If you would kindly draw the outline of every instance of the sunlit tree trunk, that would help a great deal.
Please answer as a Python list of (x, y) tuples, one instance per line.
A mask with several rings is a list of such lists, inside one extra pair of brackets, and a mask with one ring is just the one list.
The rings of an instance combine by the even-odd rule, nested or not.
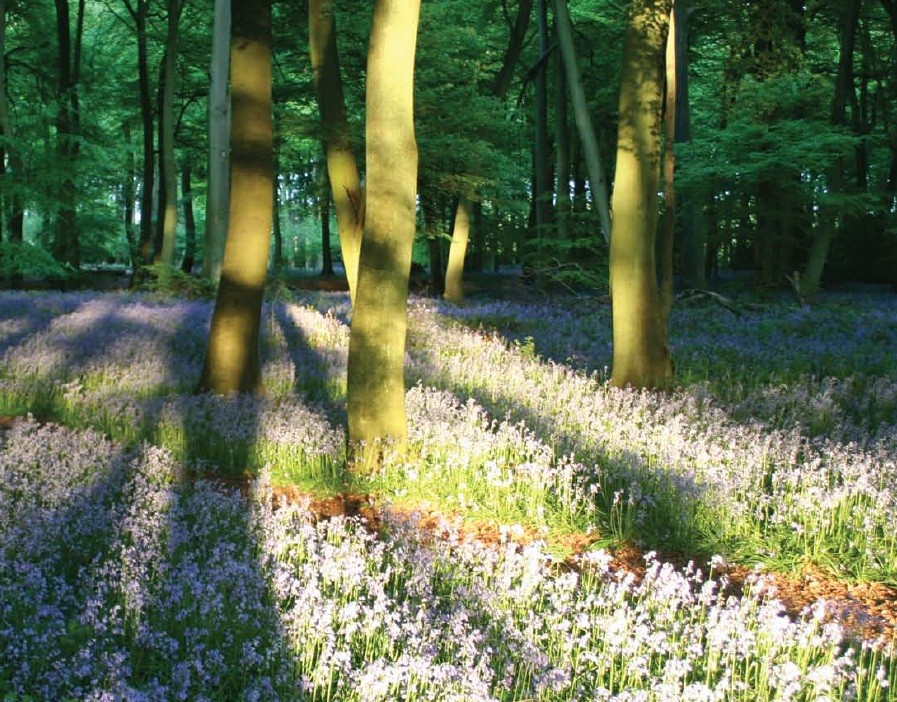
[(349, 439), (357, 469), (376, 461), (387, 441), (402, 445), (407, 435), (404, 374), (408, 285), (415, 228), (417, 165), (418, 158), (413, 119), (414, 60), (420, 0), (375, 0), (366, 78), (366, 133), (367, 211), (358, 276), (358, 286), (351, 328), (348, 364), (348, 419)]
[(358, 262), (365, 219), (365, 195), (361, 188), (357, 164), (352, 148), (344, 98), (336, 42), (336, 29), (333, 14), (333, 0), (309, 0), (309, 44), (317, 98), (321, 119), (323, 139), (343, 261), (353, 305), (357, 295)]
[(460, 303), (464, 299), (463, 276), (464, 265), (469, 237), (471, 209), (470, 201), (465, 198), (461, 198), (456, 209), (446, 272), (444, 298), (452, 303)]
[(614, 215), (610, 254), (613, 309), (613, 368), (611, 381), (614, 385), (650, 388), (668, 386), (672, 379), (672, 365), (667, 342), (667, 331), (663, 323), (655, 256), (658, 212), (657, 194), (659, 185), (661, 116), (664, 73), (664, 48), (672, 0), (633, 0), (626, 35), (621, 75), (616, 172), (612, 203)]
[(260, 323), (273, 212), (273, 134), (271, 110), (271, 0), (246, 0), (234, 4), (231, 50), (231, 88), (233, 117), (231, 137), (231, 191), (228, 235), (226, 240), (219, 287), (209, 335), (208, 346), (199, 390), (220, 394), (261, 390), (259, 347)]
[(220, 276), (224, 244), (227, 235), (230, 185), (230, 157), (229, 153), (230, 107), (228, 88), (228, 70), (230, 58), (230, 44), (231, 6), (230, 0), (215, 0), (212, 45), (212, 56), (210, 68), (209, 109), (209, 171), (207, 189), (205, 231), (203, 254), (203, 276), (216, 283)]
[(167, 0), (167, 28), (163, 76), (160, 141), (162, 186), (164, 190), (164, 208), (162, 226), (161, 262), (168, 265), (174, 265), (176, 230), (177, 226), (177, 177), (174, 148), (175, 123), (174, 97), (176, 77), (176, 62), (180, 8), (180, 0)]
[(664, 215), (658, 248), (659, 259), (658, 264), (659, 289), (661, 305), (661, 326), (667, 328), (674, 297), (673, 265), (676, 222), (676, 195), (675, 178), (676, 164), (675, 145), (678, 114), (677, 92), (677, 80), (678, 76), (676, 35), (678, 22), (677, 1), (674, 1), (669, 17), (669, 27), (665, 51), (664, 138), (664, 159), (663, 164), (664, 186)]

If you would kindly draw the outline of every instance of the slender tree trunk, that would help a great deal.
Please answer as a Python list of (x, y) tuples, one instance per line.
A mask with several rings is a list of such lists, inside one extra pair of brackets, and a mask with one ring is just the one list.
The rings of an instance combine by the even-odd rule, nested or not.
[(660, 135), (662, 124), (660, 109), (663, 97), (663, 58), (668, 21), (672, 0), (633, 0), (626, 35), (621, 75), (616, 176), (613, 192), (613, 230), (611, 240), (611, 275), (613, 330), (613, 369), (611, 381), (614, 385), (648, 388), (668, 386), (672, 379), (672, 365), (667, 342), (667, 331), (663, 323), (656, 265), (657, 196), (660, 170)]
[(140, 229), (139, 244), (141, 264), (145, 265), (152, 262), (153, 252), (153, 210), (155, 167), (154, 136), (154, 121), (149, 72), (149, 64), (146, 26), (149, 0), (138, 0), (133, 14), (136, 30), (138, 54), (138, 76), (139, 98), (143, 132), (142, 179), (140, 202)]
[(209, 172), (206, 205), (205, 236), (203, 252), (203, 273), (210, 281), (217, 282), (221, 272), (221, 263), (228, 226), (230, 180), (229, 161), (230, 104), (228, 92), (228, 69), (230, 57), (230, 45), (231, 5), (230, 0), (215, 0), (211, 63), (210, 69), (209, 112)]
[(275, 154), (274, 161), (274, 175), (273, 192), (274, 196), (273, 213), (273, 236), (274, 240), (273, 253), (273, 261), (272, 266), (275, 272), (280, 272), (283, 267), (283, 244), (282, 217), (282, 203), (280, 187), (280, 178), (279, 159)]
[(321, 183), (321, 187), (319, 191), (319, 211), (321, 223), (322, 265), (321, 275), (325, 276), (333, 276), (334, 273), (331, 250), (330, 204), (331, 197), (329, 188), (326, 183)]
[(6, 0), (0, 0), (0, 136), (6, 140), (4, 151), (9, 160), (8, 168), (2, 153), (0, 156), (7, 176), (13, 180), (13, 185), (10, 189), (4, 203), (9, 240), (21, 242), (23, 238), (24, 208), (19, 188), (24, 178), (24, 165), (18, 149), (15, 144), (15, 132), (9, 111), (9, 104), (6, 83), (7, 76), (5, 39), (6, 33)]
[(549, 237), (549, 229), (552, 224), (552, 205), (551, 170), (550, 155), (551, 149), (548, 128), (548, 104), (547, 81), (548, 54), (550, 50), (546, 0), (536, 0), (540, 55), (535, 74), (535, 128), (533, 156), (534, 161), (533, 201), (534, 205), (536, 237)]
[(190, 159), (184, 156), (181, 172), (181, 184), (184, 214), (185, 234), (185, 244), (184, 257), (181, 268), (186, 273), (192, 273), (195, 261), (197, 244), (197, 229), (194, 214)]
[(134, 153), (131, 147), (131, 125), (127, 122), (122, 123), (122, 135), (126, 145), (125, 176), (123, 180), (122, 188), (124, 227), (125, 238), (128, 246), (129, 256), (132, 268), (136, 270), (139, 265), (139, 251), (135, 237), (134, 224), (136, 194), (135, 189), (136, 162)]
[(588, 171), (592, 196), (599, 215), (599, 219), (605, 240), (608, 244), (611, 228), (611, 220), (610, 207), (608, 199), (606, 178), (601, 161), (599, 148), (592, 123), (578, 67), (571, 25), (566, 0), (555, 0), (554, 5), (559, 44), (564, 64), (567, 83), (570, 88), (575, 120), (582, 144), (582, 150)]
[(455, 211), (451, 243), (449, 253), (444, 286), (444, 299), (457, 304), (462, 302), (464, 298), (463, 275), (466, 252), (469, 238), (471, 211), (471, 202), (462, 197)]
[[(570, 239), (570, 229), (569, 225), (570, 211), (570, 153), (568, 119), (568, 99), (564, 75), (564, 69), (562, 55), (557, 54), (553, 67), (556, 78), (554, 89), (555, 119), (554, 125), (556, 150), (555, 196), (557, 231), (560, 238), (566, 241)], [(557, 24), (557, 18), (555, 18), (555, 34), (558, 35)]]
[(211, 324), (204, 367), (198, 389), (218, 394), (259, 391), (262, 387), (259, 348), (260, 325), (272, 221), (273, 199), (273, 142), (271, 84), (271, 0), (246, 0), (234, 4), (231, 50), (231, 84), (233, 119), (231, 138), (231, 192), (228, 236), (226, 241), (217, 298)]
[(176, 64), (180, 7), (180, 0), (167, 0), (167, 29), (162, 88), (162, 99), (160, 141), (162, 186), (164, 191), (164, 208), (161, 225), (162, 236), (160, 256), (163, 264), (174, 265), (177, 218), (177, 205), (175, 152), (174, 148), (175, 124), (174, 98), (176, 78)]
[(356, 159), (352, 148), (343, 92), (336, 41), (336, 28), (333, 13), (333, 0), (309, 0), (309, 44), (317, 98), (321, 118), (323, 141), (336, 216), (342, 256), (353, 304), (357, 296), (358, 261), (365, 222), (365, 197), (361, 187)]
[(667, 329), (674, 296), (673, 262), (676, 221), (676, 197), (675, 178), (676, 162), (675, 149), (677, 118), (678, 73), (677, 60), (677, 4), (674, 0), (669, 17), (669, 26), (665, 51), (665, 130), (663, 170), (664, 178), (664, 216), (659, 245), (659, 260), (658, 273), (661, 307), (661, 326)]
[(83, 27), (84, 0), (79, 0), (75, 34), (73, 47), (68, 0), (55, 0), (58, 59), (57, 107), (56, 126), (58, 161), (66, 169), (57, 197), (60, 204), (53, 247), (57, 259), (76, 268), (80, 267), (80, 244), (77, 230), (76, 207), (76, 185), (74, 174), (79, 150), (78, 141), (79, 122), (77, 90), (80, 56), (80, 32)]
[(513, 24), (510, 29), (509, 41), (503, 57), (501, 68), (492, 81), (491, 91), (498, 99), (503, 100), (506, 96), (512, 82), (515, 70), (524, 46), (532, 12), (534, 0), (519, 0), (517, 13)]
[[(846, 109), (854, 82), (853, 60), (856, 34), (862, 0), (849, 0), (845, 9), (841, 30), (838, 71), (836, 79), (835, 95), (833, 100), (831, 122), (836, 125), (843, 125), (847, 124)], [(821, 221), (815, 232), (801, 280), (801, 293), (809, 301), (819, 290), (831, 242), (836, 234), (839, 215), (837, 208), (823, 206)], [(829, 194), (836, 196), (843, 190), (843, 162), (839, 157), (827, 172), (827, 183)]]
[(395, 443), (399, 449), (407, 437), (404, 373), (408, 286), (415, 229), (417, 166), (418, 159), (413, 117), (414, 56), (421, 0), (375, 0), (366, 79), (366, 126), (367, 212), (358, 276), (358, 286), (350, 332), (347, 399), (349, 438), (356, 470), (376, 465), (386, 443)]

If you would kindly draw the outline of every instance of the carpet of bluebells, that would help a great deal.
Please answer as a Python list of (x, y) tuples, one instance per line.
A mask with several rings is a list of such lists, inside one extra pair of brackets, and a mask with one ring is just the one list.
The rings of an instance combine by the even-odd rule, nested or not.
[[(344, 410), (349, 308), (346, 296), (326, 294), (265, 305), (263, 343), (265, 395), (221, 398), (195, 395), (212, 305), (125, 295), (0, 293), (0, 415), (21, 417), (0, 434), (0, 700), (358, 700), (516, 700), (888, 700), (897, 679), (897, 653), (887, 641), (859, 640), (830, 619), (823, 600), (797, 618), (788, 616), (763, 581), (762, 570), (813, 565), (840, 577), (897, 583), (897, 299), (855, 296), (827, 300), (810, 310), (779, 304), (738, 317), (718, 306), (675, 309), (670, 330), (680, 387), (666, 395), (610, 388), (610, 312), (589, 300), (538, 304), (474, 302), (456, 308), (432, 300), (412, 299), (407, 360), (410, 452), (363, 479), (345, 475)], [(359, 517), (315, 518), (307, 502), (278, 498), (277, 483), (317, 493), (370, 492), (384, 508), (377, 531)], [(439, 538), (416, 523), (413, 508), (462, 515), (499, 524), (500, 542), (484, 546), (448, 519)], [(644, 577), (611, 568), (605, 545), (634, 544), (647, 551)], [(755, 582), (742, 597), (727, 594), (722, 560), (758, 565)], [(557, 535), (587, 533), (596, 545), (562, 565)], [(695, 554), (694, 565), (676, 569), (651, 551)], [(544, 537), (523, 547), (509, 537), (521, 528)], [(225, 476), (253, 476), (248, 490), (231, 489)]]

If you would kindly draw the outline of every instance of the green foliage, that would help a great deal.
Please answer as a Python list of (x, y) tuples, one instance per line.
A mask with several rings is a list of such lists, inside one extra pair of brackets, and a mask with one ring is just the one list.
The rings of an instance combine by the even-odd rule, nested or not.
[(71, 268), (56, 261), (51, 255), (41, 248), (25, 242), (0, 242), (0, 280), (7, 281), (16, 277), (25, 278), (49, 279), (66, 280), (72, 273)]
[(209, 299), (214, 298), (216, 291), (215, 285), (206, 278), (190, 275), (177, 268), (165, 264), (160, 263), (142, 267), (135, 274), (135, 289), (153, 293), (166, 297), (176, 297), (192, 299)]

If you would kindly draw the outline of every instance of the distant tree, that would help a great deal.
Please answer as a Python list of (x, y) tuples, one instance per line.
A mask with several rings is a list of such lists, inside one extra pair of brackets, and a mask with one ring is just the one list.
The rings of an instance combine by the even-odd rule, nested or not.
[(667, 321), (662, 313), (656, 255), (662, 119), (664, 76), (664, 51), (672, 0), (632, 0), (625, 42), (621, 78), (616, 169), (612, 201), (613, 219), (610, 254), (613, 328), (613, 365), (611, 382), (615, 385), (648, 388), (665, 387), (672, 381), (672, 366), (667, 340)]
[(404, 374), (408, 286), (415, 229), (417, 157), (413, 112), (414, 64), (420, 0), (375, 0), (368, 59), (366, 102), (366, 133), (367, 211), (358, 272), (358, 284), (349, 342), (347, 401), (349, 438), (357, 467), (377, 460), (385, 442), (403, 443), (407, 434)]
[(229, 229), (224, 251), (220, 281), (210, 329), (204, 366), (198, 389), (218, 394), (258, 391), (261, 387), (259, 347), (260, 324), (273, 213), (273, 144), (271, 78), (271, 0), (245, 0), (234, 4), (231, 49), (231, 87), (233, 119), (231, 134), (231, 187)]

